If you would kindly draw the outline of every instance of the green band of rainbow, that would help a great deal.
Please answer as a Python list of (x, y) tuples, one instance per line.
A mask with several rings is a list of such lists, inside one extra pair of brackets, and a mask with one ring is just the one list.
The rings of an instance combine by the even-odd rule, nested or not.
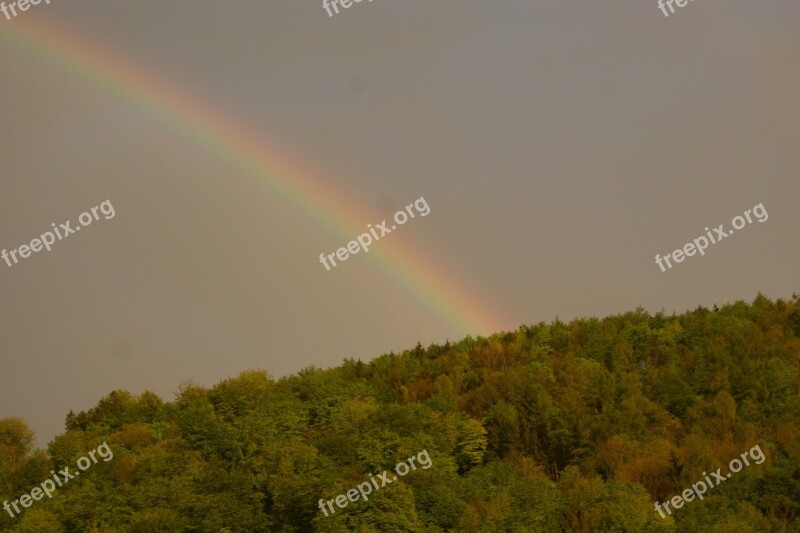
[[(133, 59), (109, 52), (109, 45), (91, 42), (60, 27), (30, 20), (17, 20), (0, 31), (0, 40), (48, 65), (74, 76), (118, 97), (156, 121), (197, 143), (212, 154), (281, 198), (305, 216), (310, 217), (337, 237), (331, 248), (336, 248), (366, 231), (366, 223), (376, 223), (374, 215), (365, 213), (353, 200), (338, 193), (315, 174), (289, 157), (284, 150), (280, 153), (268, 146), (264, 139), (226, 117), (191, 94), (170, 85), (168, 81), (134, 63)], [(466, 289), (467, 285), (458, 282), (452, 268), (445, 268), (417, 250), (389, 239), (370, 249), (369, 260), (390, 279), (408, 291), (412, 298), (453, 329), (452, 334), (488, 334), (508, 327), (510, 323), (474, 296), (475, 291)], [(321, 275), (331, 275), (320, 265)], [(318, 257), (311, 257), (310, 261), (318, 262)]]

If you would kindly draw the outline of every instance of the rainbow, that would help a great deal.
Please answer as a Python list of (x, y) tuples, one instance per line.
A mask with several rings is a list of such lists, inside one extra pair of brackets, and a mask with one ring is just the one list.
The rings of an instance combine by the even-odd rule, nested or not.
[[(100, 45), (73, 34), (65, 28), (44, 23), (29, 16), (27, 20), (19, 18), (0, 29), (0, 40), (23, 53), (115, 96), (153, 120), (195, 143), (284, 201), (334, 234), (338, 240), (330, 244), (332, 251), (366, 231), (366, 223), (376, 223), (375, 216), (364, 211), (354, 199), (343, 196), (312, 171), (288, 156), (285, 150), (277, 151), (259, 135), (227, 117), (200, 99), (118, 53), (111, 52), (108, 43)], [(367, 257), (388, 278), (399, 285), (418, 303), (449, 327), (454, 335), (489, 334), (508, 327), (511, 323), (493, 310), (448, 269), (437, 263), (420, 251), (388, 239), (374, 245)], [(332, 276), (320, 265), (320, 275)], [(318, 256), (308, 260), (318, 262)]]

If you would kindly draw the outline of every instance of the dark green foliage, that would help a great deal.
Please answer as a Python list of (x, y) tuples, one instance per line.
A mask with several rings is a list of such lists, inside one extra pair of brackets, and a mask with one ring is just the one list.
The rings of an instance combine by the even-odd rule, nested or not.
[[(0, 529), (16, 532), (381, 532), (479, 532), (800, 531), (800, 298), (774, 302), (759, 294), (751, 305), (742, 302), (670, 316), (637, 310), (616, 316), (532, 325), (494, 335), (381, 356), (368, 363), (350, 360), (331, 370), (310, 368), (276, 381), (265, 371), (247, 371), (207, 389), (186, 383), (169, 403), (148, 392), (138, 396), (115, 390), (86, 412), (67, 414), (65, 433), (55, 438), (45, 450), (31, 450), (32, 434), (21, 419), (0, 420), (0, 498), (14, 500), (48, 477), (50, 469), (69, 465), (106, 440), (115, 453), (112, 461), (99, 463), (57, 491), (53, 499), (36, 502), (15, 519), (0, 511)], [(679, 494), (697, 480), (758, 444), (767, 456), (763, 464), (751, 464), (701, 500), (690, 502), (663, 520), (653, 504)], [(317, 503), (335, 497), (427, 449), (434, 465), (417, 470), (326, 518)]]

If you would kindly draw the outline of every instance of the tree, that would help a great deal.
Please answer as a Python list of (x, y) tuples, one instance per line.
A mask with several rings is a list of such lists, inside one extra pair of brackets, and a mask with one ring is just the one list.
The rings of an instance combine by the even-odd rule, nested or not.
[(6, 494), (11, 492), (15, 484), (15, 476), (26, 463), (27, 456), (32, 450), (35, 440), (35, 434), (21, 418), (12, 417), (0, 420), (0, 494)]

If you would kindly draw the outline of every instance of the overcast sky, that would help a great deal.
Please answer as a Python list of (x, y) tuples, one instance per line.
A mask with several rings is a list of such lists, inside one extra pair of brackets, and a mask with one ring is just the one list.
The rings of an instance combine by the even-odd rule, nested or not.
[[(330, 367), (349, 357), (367, 360), (382, 353), (491, 333), (455, 325), (423, 302), (431, 287), (402, 285), (381, 266), (395, 252), (436, 262), (499, 327), (644, 309), (670, 312), (752, 298), (760, 291), (773, 299), (798, 293), (800, 158), (800, 2), (696, 0), (665, 18), (654, 0), (363, 1), (329, 18), (320, 1), (52, 1), (0, 22), (0, 248), (14, 249), (107, 199), (117, 212), (9, 268), (0, 261), (1, 324), (0, 417), (21, 416), (35, 429), (41, 446), (62, 430), (66, 412), (88, 409), (111, 390), (154, 391), (168, 400), (185, 379), (208, 386), (248, 368), (264, 368), (278, 378), (311, 365)], [(136, 65), (169, 87), (253, 133), (260, 143), (305, 165), (312, 179), (355, 204), (353, 237), (421, 196), (432, 210), (327, 272), (317, 258), (347, 243), (325, 220), (290, 202), (144, 105), (93, 80), (90, 71), (65, 68), (53, 46), (41, 54), (19, 45), (19, 35), (44, 26), (89, 41), (124, 67)], [(663, 273), (654, 261), (655, 253), (666, 254), (761, 202), (769, 215)], [(458, 318), (468, 311), (452, 300), (446, 313)]]

